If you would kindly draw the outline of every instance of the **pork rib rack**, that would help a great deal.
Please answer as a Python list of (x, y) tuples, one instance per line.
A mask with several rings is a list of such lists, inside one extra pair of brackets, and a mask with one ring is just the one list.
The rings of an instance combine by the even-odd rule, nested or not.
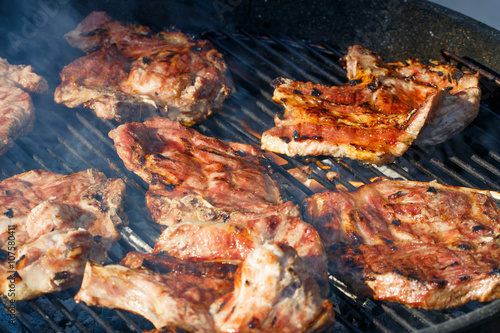
[(305, 200), (303, 204), (306, 219), (318, 230), (327, 249), (330, 270), (355, 290), (358, 295), (403, 303), (412, 306), (428, 309), (440, 309), (458, 306), (473, 300), (490, 301), (500, 297), (500, 247), (498, 240), (500, 233), (500, 210), (491, 197), (490, 192), (460, 187), (447, 186), (435, 183), (381, 179), (350, 192), (341, 190), (317, 194)]
[(342, 60), (350, 81), (342, 86), (326, 86), (317, 84), (300, 82), (280, 77), (272, 82), (274, 89), (273, 101), (284, 105), (284, 112), (275, 116), (275, 127), (264, 132), (261, 140), (263, 149), (292, 156), (321, 155), (353, 159), (376, 164), (387, 164), (403, 154), (412, 144), (431, 145), (440, 143), (463, 129), (478, 115), (481, 92), (478, 83), (478, 75), (460, 71), (450, 64), (433, 61), (420, 61), (416, 59), (409, 59), (404, 63), (384, 63), (379, 55), (360, 46), (356, 45), (349, 48), (347, 55)]
[(71, 108), (81, 105), (93, 109), (98, 117), (124, 122), (137, 121), (157, 116), (161, 116), (182, 122), (187, 127), (208, 117), (211, 113), (220, 109), (224, 100), (228, 97), (232, 84), (226, 73), (226, 65), (221, 54), (212, 47), (209, 42), (192, 38), (179, 31), (163, 31), (156, 33), (143, 26), (118, 22), (103, 12), (92, 12), (75, 29), (65, 35), (70, 45), (83, 50), (87, 54), (66, 66), (61, 73), (61, 83), (55, 91), (54, 99), (58, 103), (62, 103)]

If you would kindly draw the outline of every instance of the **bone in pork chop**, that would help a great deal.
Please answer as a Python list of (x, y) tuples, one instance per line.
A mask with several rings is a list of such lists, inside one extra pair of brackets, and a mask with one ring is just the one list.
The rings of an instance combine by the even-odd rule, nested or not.
[(34, 107), (30, 96), (27, 92), (46, 93), (48, 89), (48, 84), (44, 78), (34, 73), (31, 66), (14, 65), (10, 64), (4, 59), (0, 58), (0, 156), (4, 154), (13, 144), (14, 140), (21, 136), (27, 135), (32, 130), (35, 117)]
[(98, 117), (124, 122), (144, 120), (156, 116), (161, 116), (176, 120), (188, 126), (205, 119), (213, 112), (220, 109), (224, 100), (228, 97), (232, 84), (226, 73), (226, 65), (221, 54), (214, 49), (209, 42), (192, 38), (179, 31), (163, 31), (155, 34), (148, 28), (140, 25), (121, 23), (113, 19), (103, 12), (92, 12), (75, 29), (65, 35), (70, 45), (81, 49), (88, 54), (66, 66), (61, 73), (61, 83), (56, 89), (54, 98), (57, 103), (62, 103), (71, 108), (81, 105), (93, 109)]
[(403, 303), (412, 306), (428, 309), (440, 309), (458, 306), (473, 300), (490, 301), (500, 297), (500, 247), (498, 240), (500, 233), (500, 211), (488, 191), (442, 185), (435, 183), (381, 179), (351, 192), (341, 190), (317, 194), (305, 200), (303, 204), (306, 220), (318, 230), (326, 247), (331, 271), (355, 290), (358, 295)]
[[(87, 264), (81, 289), (74, 298), (78, 302), (84, 302), (88, 305), (124, 309), (142, 315), (153, 323), (157, 329), (153, 332), (245, 332), (249, 331), (266, 332), (314, 332), (334, 324), (334, 315), (332, 303), (320, 296), (318, 287), (308, 274), (300, 258), (292, 248), (282, 244), (264, 244), (256, 249), (243, 261), (234, 274), (234, 280), (222, 279), (205, 276), (210, 274), (209, 263), (184, 261), (184, 267), (190, 267), (190, 273), (174, 271), (159, 273), (140, 267), (141, 262), (153, 261), (157, 270), (167, 258), (161, 259), (156, 255), (133, 253), (129, 255), (118, 265), (99, 266), (91, 263)], [(196, 273), (196, 265), (201, 265), (201, 274)], [(182, 260), (175, 259), (174, 265), (182, 264)], [(218, 274), (222, 263), (214, 270)]]
[[(81, 281), (86, 261), (104, 262), (107, 258), (107, 253), (120, 237), (120, 229), (126, 222), (122, 207), (122, 199), (125, 189), (124, 183), (119, 179), (107, 179), (105, 175), (95, 170), (89, 170), (69, 175), (64, 175), (41, 170), (34, 170), (3, 180), (0, 184), (0, 247), (1, 254), (0, 265), (0, 293), (16, 300), (25, 300), (78, 285)], [(10, 286), (10, 282), (15, 284), (14, 291)]]
[[(209, 312), (210, 305), (218, 298), (233, 290), (233, 280), (204, 276), (196, 272), (196, 263), (184, 261), (184, 265), (194, 268), (188, 272), (171, 271), (166, 273), (158, 273), (138, 265), (137, 257), (156, 261), (149, 255), (132, 253), (122, 260), (121, 265), (111, 265), (101, 266), (89, 262), (86, 268), (81, 288), (75, 297), (76, 302), (85, 302), (87, 305), (123, 309), (141, 315), (152, 322), (157, 329), (166, 326), (179, 327), (196, 332), (215, 332), (212, 317)], [(206, 272), (206, 264), (201, 271)]]
[(225, 141), (203, 135), (166, 118), (157, 117), (142, 123), (123, 124), (108, 134), (114, 141), (118, 154), (128, 169), (134, 172), (150, 184), (146, 197), (148, 207), (152, 217), (158, 224), (171, 225), (185, 221), (200, 221), (227, 222), (235, 220), (276, 214), (298, 216), (300, 212), (292, 202), (283, 203), (278, 185), (268, 174), (262, 153), (254, 147), (249, 145)]
[(275, 243), (265, 243), (253, 251), (242, 263), (236, 272), (234, 286), (234, 291), (220, 298), (213, 303), (210, 308), (218, 332), (279, 332), (284, 333), (291, 332), (316, 332), (334, 325), (334, 315), (332, 303), (321, 296), (319, 288), (310, 276), (301, 259), (293, 248), (283, 244)]
[(464, 128), (478, 115), (481, 92), (478, 83), (478, 75), (460, 71), (450, 64), (433, 61), (421, 61), (409, 58), (405, 63), (384, 63), (378, 54), (356, 45), (349, 48), (347, 55), (342, 59), (350, 81), (342, 86), (330, 86), (294, 81), (290, 79), (280, 78), (273, 81), (274, 92), (273, 100), (285, 106), (284, 112), (275, 116), (275, 127), (264, 132), (261, 140), (263, 149), (292, 156), (299, 155), (324, 155), (336, 157), (344, 157), (376, 164), (387, 164), (402, 155), (412, 144), (429, 145), (441, 143)]

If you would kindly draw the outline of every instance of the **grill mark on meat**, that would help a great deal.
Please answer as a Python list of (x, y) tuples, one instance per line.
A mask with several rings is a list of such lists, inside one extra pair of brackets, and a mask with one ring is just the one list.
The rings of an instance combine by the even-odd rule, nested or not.
[(391, 221), (392, 224), (396, 226), (400, 226), (401, 225), (401, 221), (400, 221), (396, 219), (395, 219)]
[(246, 152), (245, 152), (242, 150), (236, 150), (236, 154), (241, 157), (245, 157), (247, 156)]
[(457, 244), (457, 248), (461, 249), (462, 250), (470, 250), (471, 248), (471, 246), (466, 244), (459, 244), (458, 246)]
[(473, 226), (472, 230), (475, 232), (482, 231), (482, 230), (486, 230), (486, 228), (485, 227), (481, 225), (476, 225), (478, 226)]
[(388, 199), (391, 200), (397, 199), (401, 197), (406, 195), (407, 193), (402, 192), (404, 191), (399, 191), (397, 192), (392, 194), (388, 196)]
[(247, 324), (248, 328), (255, 328), (259, 326), (260, 324), (260, 322), (258, 318), (252, 318), (250, 322)]
[(3, 214), (9, 218), (13, 218), (14, 214), (13, 215), (13, 210), (10, 208), (8, 208)]
[(437, 191), (434, 187), (430, 186), (427, 190), (427, 192), (436, 194), (437, 192)]
[(7, 261), (9, 256), (9, 252), (5, 250), (0, 248), (0, 261)]
[(313, 88), (311, 92), (311, 96), (313, 96), (317, 97), (322, 95), (322, 92), (316, 88)]
[(441, 270), (448, 269), (446, 268), (457, 266), (455, 265), (459, 265), (459, 262), (457, 261), (454, 262), (439, 269)]

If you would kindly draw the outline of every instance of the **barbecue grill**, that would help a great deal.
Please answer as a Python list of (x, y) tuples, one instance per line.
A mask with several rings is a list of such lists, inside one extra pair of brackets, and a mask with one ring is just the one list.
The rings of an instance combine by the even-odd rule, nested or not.
[[(496, 71), (500, 71), (500, 33), (467, 17), (425, 1), (319, 1), (315, 2), (256, 0), (247, 2), (239, 0), (188, 1), (181, 3), (170, 1), (124, 2), (102, 1), (78, 2), (49, 0), (31, 2), (20, 7), (3, 3), (0, 26), (2, 46), (0, 55), (13, 63), (30, 64), (50, 82), (49, 95), (33, 97), (37, 117), (32, 133), (19, 139), (0, 160), (1, 179), (34, 169), (42, 169), (67, 174), (97, 167), (109, 177), (121, 177), (127, 184), (125, 208), (131, 222), (122, 232), (123, 237), (110, 252), (110, 262), (117, 262), (130, 250), (149, 252), (163, 229), (148, 220), (144, 197), (149, 185), (123, 166), (107, 133), (120, 124), (97, 118), (92, 111), (81, 108), (69, 109), (53, 102), (53, 91), (60, 82), (58, 76), (63, 66), (82, 54), (64, 42), (63, 34), (72, 29), (92, 10), (105, 10), (116, 19), (136, 22), (158, 29), (172, 25), (211, 41), (225, 56), (236, 90), (220, 111), (193, 127), (201, 133), (223, 139), (260, 146), (260, 133), (273, 126), (273, 117), (282, 107), (272, 102), (271, 80), (280, 76), (317, 83), (338, 85), (346, 82), (345, 72), (338, 62), (349, 46), (356, 43), (378, 52), (388, 61), (402, 60), (408, 57), (447, 59), (461, 67), (468, 66), (481, 72), (482, 102), (478, 118), (462, 132), (438, 146), (412, 147), (392, 164), (380, 167), (363, 165), (353, 161), (319, 157), (309, 158), (292, 158), (266, 153), (270, 165), (286, 196), (298, 203), (315, 192), (342, 186), (352, 190), (378, 176), (424, 181), (436, 180), (445, 184), (500, 191), (500, 112)], [(500, 300), (487, 303), (471, 302), (461, 307), (439, 311), (420, 310), (397, 304), (356, 297), (339, 281), (331, 276), (331, 300), (335, 307), (336, 323), (330, 330), (338, 332), (459, 332), (481, 325), (484, 330), (493, 329), (500, 316)], [(74, 303), (73, 297), (78, 287), (16, 304), (16, 324), (8, 324), (8, 316), (1, 314), (0, 332), (140, 332), (154, 327), (143, 318), (125, 311), (104, 309)], [(327, 172), (334, 172), (337, 177), (327, 177)]]

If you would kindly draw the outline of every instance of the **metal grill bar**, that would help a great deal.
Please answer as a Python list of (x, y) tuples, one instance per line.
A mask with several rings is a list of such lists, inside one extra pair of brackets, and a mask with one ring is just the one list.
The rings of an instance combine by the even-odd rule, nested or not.
[(36, 303), (37, 302), (28, 302), (29, 306), (37, 312), (40, 316), (49, 326), (53, 331), (58, 333), (62, 333), (63, 331), (52, 319), (52, 318), (43, 311)]
[(106, 320), (105, 320), (91, 308), (87, 306), (87, 305), (83, 303), (79, 303), (82, 309), (86, 311), (95, 321), (95, 322), (99, 324), (104, 331), (104, 332), (109, 333), (115, 333), (115, 330), (110, 326)]
[(134, 332), (141, 333), (143, 330), (132, 320), (126, 315), (124, 311), (118, 310), (114, 310), (114, 311), (126, 324), (130, 332)]
[(74, 326), (79, 330), (84, 333), (91, 333), (64, 305), (60, 302), (58, 298), (57, 298), (52, 295), (47, 295), (47, 296), (52, 303), (56, 308), (59, 311), (68, 319), (68, 326)]

